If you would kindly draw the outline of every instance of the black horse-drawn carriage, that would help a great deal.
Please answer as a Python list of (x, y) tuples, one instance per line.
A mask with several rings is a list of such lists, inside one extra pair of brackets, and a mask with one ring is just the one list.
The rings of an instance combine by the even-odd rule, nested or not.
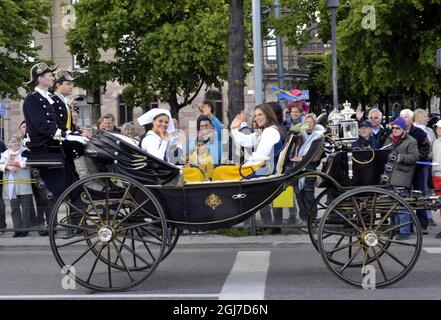
[[(55, 204), (50, 225), (50, 240), (53, 253), (59, 265), (67, 270), (77, 283), (94, 290), (114, 291), (127, 289), (136, 285), (151, 275), (162, 260), (168, 256), (175, 246), (182, 230), (212, 230), (230, 227), (247, 219), (254, 213), (274, 200), (281, 192), (301, 178), (313, 176), (319, 178), (324, 191), (318, 195), (309, 224), (311, 238), (329, 269), (344, 281), (356, 286), (364, 286), (368, 265), (380, 270), (375, 280), (377, 287), (386, 286), (403, 278), (414, 266), (420, 253), (422, 240), (419, 223), (413, 210), (416, 206), (437, 206), (437, 198), (411, 196), (406, 199), (386, 189), (373, 186), (354, 188), (365, 183), (354, 182), (353, 187), (349, 182), (341, 183), (346, 176), (341, 158), (348, 153), (334, 154), (330, 159), (329, 172), (308, 171), (304, 168), (322, 148), (323, 139), (315, 140), (303, 160), (295, 165), (288, 161), (287, 155), (294, 144), (295, 133), (290, 135), (279, 156), (276, 175), (232, 181), (215, 181), (184, 183), (182, 169), (148, 155), (137, 147), (137, 142), (121, 134), (102, 132), (97, 137), (91, 140), (86, 147), (86, 154), (102, 167), (102, 172), (79, 180), (64, 191)], [(393, 239), (401, 226), (394, 217), (398, 214), (407, 215), (416, 235), (410, 241), (398, 241)], [(354, 167), (353, 180), (363, 171), (363, 163), (373, 157), (367, 165), (375, 163), (382, 153), (361, 151), (352, 158), (360, 161)], [(73, 258), (71, 248), (82, 248), (82, 253)]]

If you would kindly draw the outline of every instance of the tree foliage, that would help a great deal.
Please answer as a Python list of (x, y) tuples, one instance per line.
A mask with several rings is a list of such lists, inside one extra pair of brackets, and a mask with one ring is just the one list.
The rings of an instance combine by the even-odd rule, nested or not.
[[(75, 5), (77, 18), (76, 27), (67, 33), (67, 42), (72, 53), (77, 55), (80, 65), (88, 68), (88, 72), (82, 83), (85, 88), (96, 89), (105, 85), (107, 80), (115, 80), (128, 87), (124, 95), (129, 101), (139, 106), (145, 105), (153, 95), (157, 95), (161, 101), (167, 101), (171, 107), (172, 115), (176, 116), (180, 108), (191, 103), (203, 85), (220, 87), (227, 74), (227, 60), (228, 4), (221, 0), (166, 0), (160, 1), (138, 0), (83, 0)], [(109, 52), (113, 57), (109, 60), (103, 59), (103, 52)]]
[(32, 58), (36, 58), (37, 52), (40, 48), (32, 46), (33, 34), (36, 30), (43, 33), (48, 31), (48, 21), (45, 19), (50, 15), (51, 9), (50, 1), (46, 0), (0, 0), (0, 95), (3, 97), (19, 98), (18, 92), (18, 88), (22, 86), (25, 79), (29, 78), (29, 68)]
[[(441, 0), (392, 0), (388, 1), (376, 0), (341, 0), (337, 13), (337, 42), (339, 77), (340, 100), (347, 98), (369, 101), (375, 101), (379, 95), (384, 95), (395, 92), (405, 93), (410, 96), (441, 94), (441, 74), (435, 65), (435, 50), (441, 46)], [(330, 23), (329, 12), (326, 6), (326, 0), (283, 0), (282, 5), (290, 11), (274, 23), (277, 32), (287, 37), (291, 45), (300, 47), (308, 41), (309, 33), (302, 27), (318, 16), (320, 20), (319, 29), (320, 38), (324, 41), (330, 40)], [(366, 25), (370, 11), (366, 10), (368, 5), (375, 9), (375, 24), (371, 21)]]

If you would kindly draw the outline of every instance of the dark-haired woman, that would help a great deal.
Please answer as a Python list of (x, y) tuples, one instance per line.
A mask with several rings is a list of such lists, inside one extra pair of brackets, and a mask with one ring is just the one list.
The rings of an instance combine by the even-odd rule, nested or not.
[(170, 111), (163, 109), (156, 108), (149, 111), (138, 118), (138, 122), (146, 127), (146, 133), (140, 142), (140, 146), (143, 150), (159, 159), (167, 161), (166, 154), (168, 143), (168, 133), (173, 132), (174, 130), (174, 125), (171, 119)]
[(243, 112), (236, 116), (230, 125), (232, 135), (235, 141), (243, 147), (253, 147), (255, 150), (243, 166), (255, 166), (266, 162), (267, 164), (257, 170), (255, 175), (269, 175), (275, 173), (276, 166), (278, 158), (278, 154), (282, 147), (282, 139), (279, 131), (277, 119), (272, 107), (268, 104), (262, 104), (255, 107), (254, 116), (254, 120), (258, 129), (251, 134), (247, 135), (239, 131), (239, 128), (245, 117)]

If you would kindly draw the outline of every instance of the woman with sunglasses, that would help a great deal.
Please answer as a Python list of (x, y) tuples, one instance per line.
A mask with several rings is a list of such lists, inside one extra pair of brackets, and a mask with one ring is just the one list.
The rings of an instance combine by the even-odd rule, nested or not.
[[(415, 169), (415, 165), (419, 158), (419, 154), (417, 142), (415, 139), (406, 132), (406, 120), (403, 118), (396, 118), (391, 125), (392, 133), (385, 141), (385, 150), (391, 150), (391, 155), (395, 155), (396, 159), (392, 163), (392, 168), (389, 178), (391, 189), (395, 190), (396, 187), (405, 187), (406, 192), (409, 192), (411, 187)], [(396, 240), (406, 240), (410, 235), (411, 225), (410, 224), (401, 228), (397, 236)], [(397, 214), (396, 217), (398, 221), (395, 223), (400, 224), (409, 221), (409, 216), (405, 214)]]

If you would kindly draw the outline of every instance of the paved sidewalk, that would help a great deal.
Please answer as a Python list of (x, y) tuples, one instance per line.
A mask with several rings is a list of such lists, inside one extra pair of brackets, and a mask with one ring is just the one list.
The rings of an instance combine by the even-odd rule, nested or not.
[[(264, 247), (287, 246), (298, 244), (310, 244), (311, 242), (308, 233), (297, 230), (295, 232), (293, 228), (286, 228), (282, 235), (266, 235), (254, 236), (234, 237), (212, 234), (185, 234), (178, 239), (178, 248), (218, 247), (243, 247), (256, 245)], [(40, 237), (37, 232), (29, 232), (29, 237), (19, 238), (12, 238), (12, 232), (6, 232), (0, 236), (0, 251), (29, 250), (27, 249), (36, 250), (41, 249), (43, 250), (50, 249), (49, 237)], [(441, 246), (441, 239), (435, 239), (434, 235), (441, 231), (441, 217), (439, 212), (433, 212), (433, 217), (439, 226), (433, 227), (429, 227), (429, 235), (423, 235), (423, 246)], [(7, 214), (7, 220), (8, 226), (12, 226), (12, 221), (10, 221), (10, 214)], [(83, 241), (79, 246), (84, 245)]]
[[(218, 235), (202, 234), (200, 235), (184, 235), (179, 238), (178, 244), (178, 248), (191, 248), (214, 247), (231, 247), (229, 248), (251, 246), (274, 247), (278, 246), (282, 247), (300, 244), (311, 244), (308, 234), (300, 235), (296, 234), (292, 235), (272, 235), (256, 236), (234, 237), (224, 236)], [(7, 235), (0, 236), (0, 251), (29, 250), (49, 250), (50, 246), (48, 237), (33, 236), (33, 235), (23, 238), (13, 238)], [(441, 246), (441, 239), (434, 239), (434, 233), (423, 236), (423, 246)], [(84, 241), (82, 244), (78, 244), (78, 246), (84, 245)]]

